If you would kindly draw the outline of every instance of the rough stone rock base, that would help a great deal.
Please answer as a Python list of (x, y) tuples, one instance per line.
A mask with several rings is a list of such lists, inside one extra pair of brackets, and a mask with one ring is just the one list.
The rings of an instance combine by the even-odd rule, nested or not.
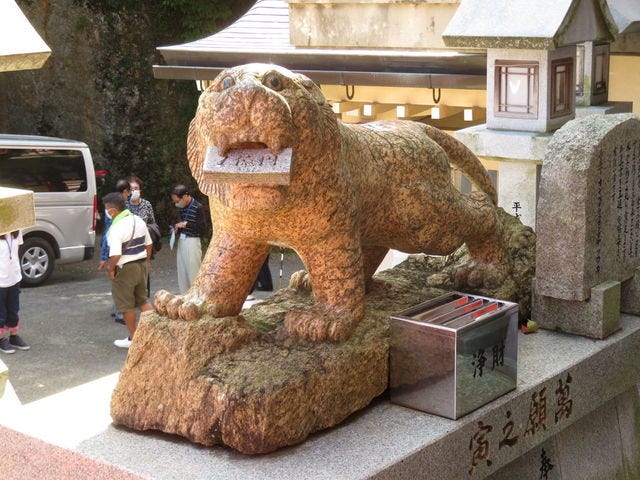
[(465, 292), (513, 302), (519, 304), (521, 320), (529, 319), (531, 314), (532, 281), (535, 271), (536, 236), (532, 229), (524, 224), (517, 218), (505, 212), (502, 208), (498, 208), (497, 212), (503, 227), (502, 235), (508, 259), (508, 265), (503, 265), (506, 275), (494, 286), (459, 284), (456, 278), (460, 272), (469, 269), (468, 265), (473, 265), (473, 261), (465, 244), (451, 255), (440, 257), (422, 257), (427, 269), (436, 272), (427, 278), (427, 284), (434, 288), (440, 288), (448, 291), (457, 290)]
[(311, 294), (290, 289), (281, 291), (262, 304), (254, 306), (242, 316), (219, 319), (205, 318), (195, 323), (169, 319), (152, 312), (144, 314), (112, 398), (111, 413), (115, 423), (139, 430), (157, 430), (180, 435), (203, 445), (224, 444), (246, 454), (264, 453), (303, 441), (310, 433), (333, 426), (367, 405), (388, 387), (388, 315), (444, 292), (426, 287), (422, 266), (410, 262), (416, 269), (401, 269), (384, 282), (376, 281), (367, 299), (367, 315), (349, 340), (343, 343), (310, 343), (287, 337), (281, 328), (285, 313), (292, 305), (303, 306), (311, 303)]

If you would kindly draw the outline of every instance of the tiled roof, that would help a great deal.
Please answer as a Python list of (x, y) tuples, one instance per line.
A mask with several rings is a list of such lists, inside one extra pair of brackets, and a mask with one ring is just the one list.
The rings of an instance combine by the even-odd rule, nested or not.
[(622, 33), (640, 30), (640, 0), (602, 0), (598, 1), (574, 0), (463, 0), (443, 33), (443, 40), (447, 46), (460, 47), (553, 49), (559, 46), (573, 44), (586, 41), (611, 41), (615, 33)]
[(180, 45), (160, 48), (164, 55), (170, 55), (170, 51), (181, 51), (188, 50), (214, 52), (218, 51), (229, 52), (281, 52), (290, 51), (296, 49), (289, 43), (289, 13), (287, 1), (281, 0), (258, 0), (254, 6), (244, 15), (231, 25), (223, 30), (215, 34), (196, 41)]
[(605, 3), (612, 22), (615, 25), (616, 33), (624, 34), (631, 33), (640, 33), (640, 1), (636, 0), (606, 0)]
[(486, 58), (483, 54), (436, 50), (301, 48), (291, 44), (289, 36), (289, 8), (286, 0), (258, 0), (248, 12), (227, 28), (213, 35), (188, 43), (158, 48), (167, 62), (167, 66), (154, 65), (154, 73), (158, 78), (201, 79), (213, 78), (221, 69), (240, 64), (254, 62), (276, 63), (291, 69), (305, 73), (321, 81), (355, 84), (386, 85), (391, 81), (409, 86), (424, 85), (433, 86), (456, 85), (460, 88), (484, 88)]

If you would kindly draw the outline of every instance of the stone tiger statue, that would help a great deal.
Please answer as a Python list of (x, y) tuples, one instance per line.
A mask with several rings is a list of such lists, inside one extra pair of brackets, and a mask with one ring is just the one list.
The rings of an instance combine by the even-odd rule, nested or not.
[[(481, 162), (461, 143), (434, 127), (410, 121), (379, 121), (355, 126), (339, 121), (317, 85), (304, 76), (275, 65), (251, 64), (224, 70), (202, 94), (188, 134), (188, 162), (201, 191), (209, 196), (213, 236), (197, 277), (190, 290), (181, 296), (159, 291), (155, 299), (156, 310), (173, 318), (195, 320), (206, 314), (216, 317), (238, 315), (271, 245), (290, 247), (299, 254), (310, 276), (316, 303), (310, 308), (288, 311), (284, 323), (287, 333), (311, 341), (342, 341), (348, 338), (364, 314), (365, 286), (391, 247), (407, 253), (449, 254), (465, 242), (476, 263), (476, 283), (482, 284), (485, 272), (498, 271), (507, 259), (496, 203), (496, 193)], [(208, 156), (213, 149), (220, 165), (236, 154), (238, 170), (266, 169), (267, 176), (254, 181), (250, 174), (210, 177)], [(271, 180), (263, 158), (275, 159), (289, 148), (292, 156), (283, 181)], [(451, 163), (461, 169), (481, 191), (462, 195), (451, 183)]]

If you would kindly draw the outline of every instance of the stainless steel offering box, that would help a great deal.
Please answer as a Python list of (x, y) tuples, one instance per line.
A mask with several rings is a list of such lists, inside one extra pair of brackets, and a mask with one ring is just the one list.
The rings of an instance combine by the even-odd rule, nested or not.
[(518, 304), (459, 292), (450, 292), (390, 317), (391, 333), (390, 366), (390, 395), (393, 403), (449, 418), (456, 419), (484, 405), (515, 388), (517, 379), (517, 358)]

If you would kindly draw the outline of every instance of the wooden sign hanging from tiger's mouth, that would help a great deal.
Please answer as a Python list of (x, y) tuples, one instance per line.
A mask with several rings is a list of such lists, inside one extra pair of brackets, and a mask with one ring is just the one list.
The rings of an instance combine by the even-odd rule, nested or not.
[(225, 155), (221, 155), (217, 146), (209, 146), (207, 150), (203, 168), (204, 177), (208, 181), (219, 183), (268, 184), (275, 185), (289, 185), (292, 154), (292, 148), (285, 148), (277, 154), (272, 153), (268, 148), (249, 148), (229, 149)]

